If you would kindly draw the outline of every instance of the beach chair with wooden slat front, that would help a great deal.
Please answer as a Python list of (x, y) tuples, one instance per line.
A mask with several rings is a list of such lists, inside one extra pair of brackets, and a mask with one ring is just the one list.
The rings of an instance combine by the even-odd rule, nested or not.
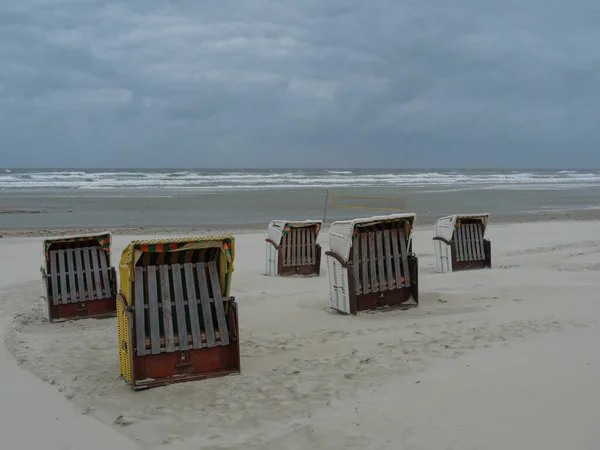
[(321, 246), (316, 242), (322, 225), (322, 220), (289, 221), (274, 220), (269, 224), (266, 242), (266, 254), (265, 271), (268, 276), (306, 275), (319, 275), (321, 263)]
[(441, 273), (472, 269), (491, 268), (491, 242), (485, 238), (485, 234), (489, 219), (489, 214), (482, 214), (454, 215), (443, 217), (436, 221), (434, 242), (436, 261), (436, 272)]
[(401, 308), (410, 308), (418, 306), (418, 260), (412, 249), (412, 231), (416, 215), (407, 213), (335, 222), (329, 228), (330, 251), (326, 252), (330, 284), (330, 306), (340, 312), (354, 314), (359, 311), (375, 309), (385, 306), (397, 306)]
[(45, 314), (47, 319), (53, 322), (69, 319), (110, 317), (116, 314), (117, 281), (115, 268), (111, 266), (110, 254), (111, 248), (111, 235), (107, 233), (51, 238), (43, 241), (44, 264), (41, 268), (43, 289), (43, 296), (45, 300)]
[(234, 237), (226, 236), (150, 241), (133, 241), (123, 251), (119, 267), (121, 279), (117, 307), (120, 365), (121, 376), (135, 389), (140, 389), (179, 382), (226, 375), (240, 372), (237, 305), (234, 298), (229, 295), (234, 262)]

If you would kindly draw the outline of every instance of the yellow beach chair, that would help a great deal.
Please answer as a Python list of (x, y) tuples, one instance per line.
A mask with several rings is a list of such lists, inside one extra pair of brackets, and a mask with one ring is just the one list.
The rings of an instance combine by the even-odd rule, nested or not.
[(240, 371), (237, 306), (234, 297), (229, 296), (234, 262), (234, 238), (228, 234), (224, 236), (144, 241), (133, 241), (123, 251), (119, 267), (120, 275), (120, 291), (117, 304), (118, 334), (121, 376), (135, 389), (144, 388), (235, 373)]

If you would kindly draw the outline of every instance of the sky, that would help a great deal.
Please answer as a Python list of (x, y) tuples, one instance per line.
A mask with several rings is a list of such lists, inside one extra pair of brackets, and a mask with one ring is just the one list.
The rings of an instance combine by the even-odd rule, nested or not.
[(595, 0), (360, 0), (118, 0), (21, 0), (0, 5), (0, 167), (360, 167), (421, 168), (488, 167), (577, 168), (600, 167), (600, 3)]

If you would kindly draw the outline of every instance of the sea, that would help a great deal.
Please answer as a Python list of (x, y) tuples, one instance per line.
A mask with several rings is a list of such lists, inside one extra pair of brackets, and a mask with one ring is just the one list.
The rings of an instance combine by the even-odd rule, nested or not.
[(525, 215), (551, 211), (596, 209), (600, 208), (600, 169), (568, 170), (486, 170), (310, 169), (179, 169), (0, 169), (0, 229), (152, 227), (214, 228), (223, 227), (261, 227), (273, 219), (294, 220), (308, 218), (335, 220), (407, 212), (417, 213), (417, 222), (431, 223), (437, 217), (448, 214), (486, 212), (501, 217)]

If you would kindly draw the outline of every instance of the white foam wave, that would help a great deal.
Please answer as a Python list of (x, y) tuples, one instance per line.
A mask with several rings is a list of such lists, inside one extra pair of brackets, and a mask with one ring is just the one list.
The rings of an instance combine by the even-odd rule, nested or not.
[(114, 189), (195, 189), (206, 191), (260, 189), (303, 188), (316, 187), (407, 187), (461, 189), (472, 188), (495, 189), (563, 189), (577, 187), (600, 186), (600, 173), (570, 171), (550, 172), (502, 172), (442, 171), (389, 172), (371, 171), (278, 171), (274, 170), (262, 171), (218, 171), (186, 170), (162, 171), (73, 171), (63, 170), (47, 171), (14, 171), (10, 173), (0, 173), (0, 189), (68, 189), (99, 190)]

